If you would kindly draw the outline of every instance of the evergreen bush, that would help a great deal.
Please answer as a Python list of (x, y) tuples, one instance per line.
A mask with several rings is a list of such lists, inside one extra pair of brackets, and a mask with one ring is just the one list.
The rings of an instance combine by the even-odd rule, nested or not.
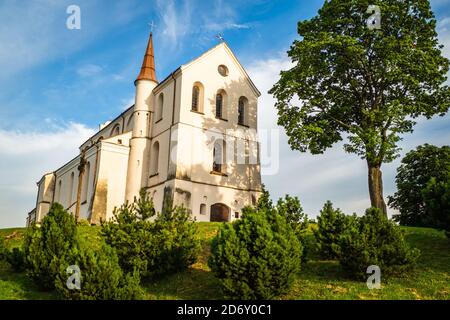
[(418, 249), (411, 249), (404, 238), (402, 231), (399, 226), (388, 220), (384, 214), (378, 209), (374, 208), (369, 208), (363, 217), (357, 218), (355, 223), (347, 230), (343, 234), (339, 241), (341, 253), (339, 256), (340, 265), (353, 277), (363, 279), (367, 277), (366, 271), (371, 264), (380, 267), (383, 276), (398, 275), (410, 270), (414, 265), (420, 253)]
[(26, 266), (26, 258), (24, 253), (20, 248), (16, 247), (15, 247), (11, 250), (6, 251), (5, 256), (6, 254), (6, 260), (9, 264), (15, 273), (16, 272), (21, 272), (25, 270)]
[[(77, 300), (134, 300), (142, 298), (143, 293), (140, 284), (140, 278), (138, 272), (126, 274), (122, 271), (118, 261), (118, 257), (114, 249), (104, 244), (97, 250), (83, 246), (77, 251), (72, 252), (66, 264), (61, 264), (59, 273), (56, 279), (56, 290), (60, 297), (64, 299)], [(75, 265), (79, 268), (80, 274), (80, 288), (70, 288), (66, 285), (71, 274), (67, 274), (67, 266)]]
[(300, 270), (302, 251), (302, 246), (294, 231), (287, 222), (285, 217), (272, 208), (263, 205), (259, 208), (244, 208), (242, 218), (230, 224), (224, 224), (212, 242), (211, 253), (208, 263), (212, 271), (219, 280), (226, 296), (235, 299), (270, 299), (284, 293), (291, 287), (296, 275)]
[(286, 195), (284, 199), (280, 198), (277, 203), (276, 208), (277, 212), (285, 217), (287, 222), (292, 228), (297, 236), (302, 245), (303, 249), (302, 254), (302, 261), (306, 263), (308, 254), (313, 250), (313, 245), (311, 241), (311, 237), (307, 234), (309, 225), (308, 218), (302, 207), (300, 202), (297, 197), (293, 197)]
[(0, 261), (6, 260), (7, 247), (6, 246), (4, 238), (0, 236)]
[(40, 289), (45, 290), (53, 290), (56, 277), (59, 274), (60, 264), (66, 260), (69, 253), (77, 249), (78, 244), (76, 223), (74, 217), (67, 212), (59, 203), (54, 203), (43, 220), (41, 228), (35, 225), (31, 226), (25, 236), (24, 245), (24, 251), (26, 258), (27, 273)]
[(139, 271), (142, 277), (154, 277), (173, 273), (185, 269), (195, 262), (199, 253), (200, 245), (195, 225), (191, 219), (188, 210), (182, 207), (172, 207), (163, 213), (156, 214), (152, 202), (145, 193), (141, 192), (140, 198), (132, 204), (126, 204), (114, 211), (114, 219), (109, 222), (102, 223), (102, 234), (106, 242), (117, 250), (120, 265), (127, 272)]
[(340, 238), (345, 231), (346, 230), (351, 227), (355, 220), (355, 216), (347, 216), (338, 209), (334, 209), (331, 201), (327, 201), (320, 212), (320, 214), (317, 218), (317, 229), (314, 230), (314, 234), (319, 255), (325, 259), (335, 259), (339, 257), (340, 248), (339, 245)]

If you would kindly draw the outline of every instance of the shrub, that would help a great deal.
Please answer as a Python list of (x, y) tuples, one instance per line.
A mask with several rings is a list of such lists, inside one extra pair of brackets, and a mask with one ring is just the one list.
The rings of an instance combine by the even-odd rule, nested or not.
[(365, 216), (356, 219), (356, 223), (351, 226), (340, 238), (340, 251), (339, 260), (343, 268), (352, 276), (363, 279), (367, 276), (366, 271), (368, 266), (373, 265), (379, 266), (383, 275), (395, 275), (409, 270), (415, 263), (419, 255), (419, 250), (410, 248), (405, 240), (401, 229), (391, 221), (389, 221), (379, 209), (371, 208), (366, 210)]
[(293, 197), (286, 195), (284, 199), (280, 198), (277, 203), (276, 208), (277, 212), (283, 216), (294, 231), (297, 237), (302, 244), (303, 248), (302, 255), (302, 261), (306, 262), (309, 251), (313, 248), (310, 239), (310, 238), (307, 234), (309, 224), (307, 215), (304, 212), (300, 202), (297, 197)]
[(24, 249), (26, 260), (27, 273), (40, 289), (47, 290), (54, 289), (54, 284), (56, 276), (58, 275), (61, 262), (66, 260), (68, 254), (78, 246), (77, 237), (77, 232), (75, 219), (67, 212), (63, 208), (60, 204), (56, 203), (51, 206), (49, 213), (43, 220), (40, 228), (35, 225), (29, 228), (25, 236), (24, 245)]
[(327, 200), (317, 219), (317, 229), (314, 230), (314, 234), (318, 251), (321, 257), (325, 259), (335, 259), (339, 257), (339, 240), (344, 231), (351, 227), (351, 224), (354, 222), (355, 218), (351, 216), (347, 216), (338, 209), (334, 209), (331, 202)]
[[(102, 234), (106, 242), (117, 250), (120, 265), (127, 272), (139, 271), (142, 277), (153, 277), (173, 273), (186, 268), (196, 261), (200, 248), (200, 242), (196, 235), (196, 225), (191, 221), (189, 212), (185, 208), (179, 207), (169, 209), (164, 213), (156, 215), (152, 202), (145, 193), (141, 192), (140, 198), (132, 204), (125, 204), (115, 211), (113, 220), (102, 224)], [(156, 216), (154, 222), (150, 219)]]
[(0, 261), (2, 261), (6, 259), (7, 248), (5, 242), (4, 238), (0, 236)]
[(8, 250), (5, 255), (6, 255), (6, 260), (14, 271), (17, 272), (21, 272), (25, 270), (26, 266), (26, 258), (24, 252), (19, 248), (16, 247), (11, 250)]
[[(83, 246), (80, 250), (73, 252), (68, 259), (69, 262), (60, 266), (60, 271), (56, 279), (56, 288), (57, 292), (61, 298), (73, 300), (133, 300), (142, 298), (142, 290), (140, 287), (140, 280), (138, 272), (134, 273), (124, 274), (119, 264), (117, 255), (114, 249), (104, 243), (99, 250), (93, 250), (92, 248)], [(80, 273), (80, 289), (68, 289), (67, 282), (70, 276), (66, 271), (69, 265), (75, 265), (79, 267)]]
[(150, 256), (149, 262), (150, 268), (150, 273), (154, 276), (174, 273), (186, 269), (191, 265), (195, 263), (200, 252), (200, 242), (197, 236), (197, 226), (192, 222), (190, 213), (185, 207), (174, 207), (162, 213), (155, 219), (154, 227), (155, 237), (154, 246), (159, 249), (154, 253), (154, 257)]
[(89, 226), (91, 225), (89, 221), (85, 219), (80, 219), (77, 223), (78, 226)]
[(302, 246), (294, 232), (284, 216), (278, 213), (272, 208), (263, 208), (245, 208), (241, 219), (229, 224), (224, 224), (212, 242), (211, 253), (208, 263), (212, 271), (219, 280), (227, 297), (237, 299), (270, 299), (283, 293), (289, 289), (295, 277), (296, 273), (300, 271), (300, 261), (302, 253)]

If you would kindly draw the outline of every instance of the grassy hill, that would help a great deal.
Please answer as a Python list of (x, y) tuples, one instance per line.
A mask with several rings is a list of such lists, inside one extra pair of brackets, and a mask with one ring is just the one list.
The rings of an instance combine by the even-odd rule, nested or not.
[[(417, 267), (407, 275), (401, 278), (382, 279), (382, 290), (369, 290), (364, 282), (353, 281), (347, 278), (336, 261), (321, 261), (312, 256), (311, 261), (304, 265), (291, 291), (281, 298), (286, 299), (446, 299), (450, 299), (450, 243), (443, 233), (434, 229), (405, 227), (406, 238), (411, 245), (421, 250), (421, 256)], [(143, 284), (147, 299), (219, 299), (223, 298), (217, 281), (211, 273), (207, 265), (210, 243), (221, 223), (198, 223), (199, 233), (202, 240), (203, 250), (198, 262), (187, 271), (164, 278), (154, 282)], [(0, 263), (0, 299), (55, 299), (55, 294), (51, 292), (39, 292), (30, 280), (22, 273), (15, 273), (6, 265)], [(7, 237), (6, 244), (11, 247), (20, 246), (25, 229), (16, 228), (0, 230), (0, 236)], [(99, 227), (82, 226), (79, 231), (83, 240), (94, 246), (100, 244)]]

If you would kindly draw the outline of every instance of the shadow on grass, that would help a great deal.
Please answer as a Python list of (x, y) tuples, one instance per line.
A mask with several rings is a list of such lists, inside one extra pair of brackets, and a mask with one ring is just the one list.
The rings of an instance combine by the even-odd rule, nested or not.
[(152, 299), (185, 300), (183, 299), (198, 300), (204, 300), (202, 299), (212, 300), (223, 299), (219, 283), (210, 271), (193, 267), (192, 267), (186, 271), (162, 278), (157, 281), (142, 283), (143, 288), (146, 292), (146, 299)]
[(450, 255), (448, 254), (450, 251), (450, 240), (446, 237), (444, 232), (429, 228), (416, 228), (410, 227), (405, 229), (405, 238), (411, 246), (417, 248), (421, 251), (418, 263), (418, 268), (422, 269), (426, 269), (441, 273), (449, 273), (450, 263)]
[(47, 292), (39, 291), (36, 285), (26, 276), (25, 272), (18, 273), (14, 272), (11, 268), (4, 263), (0, 263), (0, 300), (50, 300), (57, 299), (56, 292)]

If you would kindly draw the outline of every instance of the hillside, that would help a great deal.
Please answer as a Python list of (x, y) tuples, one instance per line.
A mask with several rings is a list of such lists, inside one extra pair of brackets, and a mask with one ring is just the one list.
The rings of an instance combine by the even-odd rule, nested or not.
[[(293, 289), (282, 299), (446, 299), (450, 299), (450, 243), (443, 233), (433, 229), (404, 227), (406, 238), (411, 245), (421, 250), (421, 255), (417, 268), (408, 275), (397, 279), (382, 279), (382, 290), (369, 290), (364, 282), (359, 282), (347, 279), (336, 261), (319, 261), (312, 255), (310, 261), (303, 268), (297, 279)], [(221, 299), (222, 297), (217, 281), (210, 272), (207, 264), (210, 242), (216, 233), (220, 223), (198, 223), (199, 233), (202, 240), (203, 251), (198, 262), (187, 271), (161, 279), (155, 282), (143, 284), (148, 299)], [(39, 292), (23, 273), (14, 273), (4, 264), (0, 264), (0, 299), (51, 299), (56, 297), (51, 291), (46, 293)], [(0, 236), (7, 237), (6, 244), (11, 247), (20, 246), (25, 229), (0, 229)], [(98, 245), (100, 239), (98, 227), (84, 226), (80, 228), (80, 238), (94, 246)]]

